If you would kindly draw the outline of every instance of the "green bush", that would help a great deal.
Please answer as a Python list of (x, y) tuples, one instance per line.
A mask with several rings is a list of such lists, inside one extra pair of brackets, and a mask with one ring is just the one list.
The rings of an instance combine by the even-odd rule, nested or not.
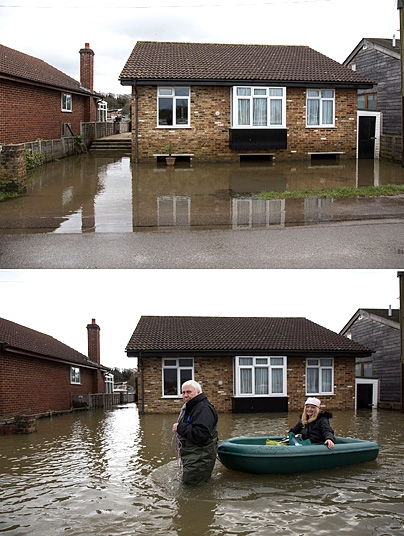
[(42, 166), (44, 162), (44, 157), (41, 153), (37, 152), (33, 152), (32, 150), (28, 150), (27, 152), (26, 150), (26, 169), (29, 170), (38, 167)]

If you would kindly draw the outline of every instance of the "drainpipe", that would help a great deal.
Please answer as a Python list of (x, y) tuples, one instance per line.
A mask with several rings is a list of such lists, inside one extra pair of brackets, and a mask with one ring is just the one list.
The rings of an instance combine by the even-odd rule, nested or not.
[(135, 102), (135, 163), (138, 164), (138, 90), (136, 84), (136, 79), (134, 84)]
[(141, 412), (144, 416), (145, 410), (144, 389), (144, 372), (143, 361), (141, 351), (139, 353), (139, 367), (141, 374), (141, 388), (142, 392), (141, 401)]
[(399, 314), (400, 332), (400, 350), (401, 372), (401, 411), (404, 412), (404, 272), (402, 270), (396, 274), (399, 278), (400, 300)]

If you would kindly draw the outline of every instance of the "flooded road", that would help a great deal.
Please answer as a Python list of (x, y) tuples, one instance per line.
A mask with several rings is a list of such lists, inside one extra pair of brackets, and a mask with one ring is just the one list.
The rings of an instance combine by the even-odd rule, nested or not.
[(392, 184), (404, 184), (404, 170), (401, 164), (384, 161), (365, 160), (300, 162), (286, 163), (196, 164), (178, 163), (172, 168), (165, 165), (131, 164), (129, 157), (94, 156), (87, 154), (48, 164), (30, 173), (27, 196), (0, 203), (0, 234), (61, 233), (67, 234), (88, 233), (127, 233), (176, 229), (188, 230), (247, 229), (275, 228), (329, 222), (402, 218), (404, 214), (404, 196), (348, 199), (295, 199), (266, 200), (252, 199), (249, 195), (263, 191), (276, 191), (346, 187)]
[[(376, 461), (337, 470), (291, 475), (252, 475), (229, 471), (217, 460), (211, 481), (195, 489), (183, 488), (180, 483), (177, 457), (171, 445), (173, 415), (140, 415), (135, 404), (108, 411), (94, 411), (39, 420), (37, 434), (2, 436), (0, 456), (1, 489), (0, 532), (13, 535), (63, 534), (67, 536), (90, 534), (121, 535), (131, 534), (173, 536), (181, 534), (193, 534), (210, 536), (288, 534), (305, 535), (309, 530), (319, 534), (337, 534), (402, 535), (404, 530), (404, 417), (403, 413), (371, 410), (360, 412), (336, 412), (332, 422), (337, 435), (376, 440), (383, 446)], [(220, 438), (242, 435), (281, 435), (298, 420), (298, 414), (245, 415), (221, 414), (219, 418)]]

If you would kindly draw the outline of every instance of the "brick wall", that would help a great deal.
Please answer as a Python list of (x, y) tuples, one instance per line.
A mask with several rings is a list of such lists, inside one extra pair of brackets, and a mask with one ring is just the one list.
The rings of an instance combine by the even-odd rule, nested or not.
[(71, 385), (70, 380), (70, 366), (66, 364), (20, 356), (0, 351), (0, 369), (2, 373), (0, 377), (0, 416), (6, 416), (21, 411), (28, 410), (32, 414), (46, 413), (50, 410), (57, 411), (69, 410), (71, 407), (70, 394), (86, 394), (95, 392), (96, 372), (89, 369), (80, 368), (81, 374), (81, 385)]
[[(232, 412), (233, 382), (233, 357), (220, 357), (202, 358), (195, 357), (194, 362), (194, 379), (201, 384), (204, 392), (219, 412), (224, 413)], [(182, 399), (168, 399), (162, 397), (162, 365), (161, 358), (149, 358), (144, 361), (144, 367), (139, 366), (139, 394), (138, 401), (139, 407), (142, 411), (143, 384), (144, 386), (144, 413), (178, 413), (182, 405)], [(335, 395), (328, 397), (322, 396), (320, 397), (327, 410), (339, 410), (354, 409), (355, 385), (355, 357), (339, 357), (334, 360), (334, 375)], [(307, 397), (305, 387), (305, 357), (297, 358), (290, 357), (288, 361), (287, 371), (288, 393), (288, 406), (290, 411), (297, 411), (301, 410)]]
[(0, 85), (0, 145), (15, 144), (33, 141), (39, 138), (47, 140), (60, 138), (62, 134), (62, 124), (70, 123), (74, 135), (80, 135), (80, 121), (96, 121), (96, 103), (92, 97), (72, 94), (72, 112), (61, 112), (61, 99), (62, 91), (36, 87), (36, 86), (1, 80)]
[(16, 145), (4, 146), (0, 153), (0, 191), (8, 193), (10, 192), (23, 193), (26, 189), (26, 161), (24, 144), (17, 144)]
[[(186, 153), (195, 154), (194, 159), (201, 161), (239, 161), (239, 151), (229, 150), (229, 129), (231, 125), (230, 108), (231, 95), (229, 87), (191, 87), (190, 128), (157, 128), (157, 91), (155, 87), (138, 87), (138, 97), (139, 120), (138, 153), (139, 161), (155, 160), (154, 154), (166, 153), (167, 144), (171, 141), (174, 153)], [(310, 159), (308, 152), (344, 152), (343, 157), (356, 158), (356, 122), (357, 102), (356, 89), (342, 89), (336, 90), (335, 128), (306, 128), (306, 90), (302, 88), (287, 88), (287, 111), (288, 145), (287, 150), (252, 151), (253, 153), (266, 152), (274, 153), (279, 160)], [(133, 155), (136, 150), (136, 137), (133, 129)], [(132, 117), (135, 118), (135, 111), (133, 107)], [(135, 129), (135, 119), (131, 128)]]

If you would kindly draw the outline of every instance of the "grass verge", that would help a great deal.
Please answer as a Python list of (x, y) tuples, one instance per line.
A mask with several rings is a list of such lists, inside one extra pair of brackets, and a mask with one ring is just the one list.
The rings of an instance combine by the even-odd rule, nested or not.
[(281, 199), (292, 198), (296, 199), (303, 198), (322, 198), (331, 197), (335, 198), (350, 197), (365, 197), (388, 196), (398, 195), (404, 193), (404, 185), (400, 185), (388, 184), (389, 185), (377, 186), (368, 186), (356, 188), (350, 188), (346, 187), (320, 190), (299, 190), (279, 192), (269, 191), (260, 192), (259, 194), (253, 194), (252, 197), (262, 199)]

